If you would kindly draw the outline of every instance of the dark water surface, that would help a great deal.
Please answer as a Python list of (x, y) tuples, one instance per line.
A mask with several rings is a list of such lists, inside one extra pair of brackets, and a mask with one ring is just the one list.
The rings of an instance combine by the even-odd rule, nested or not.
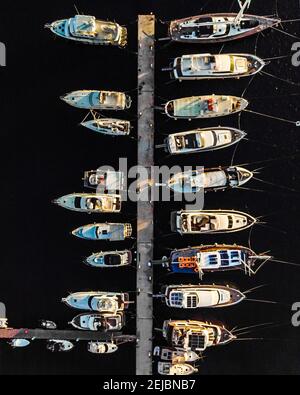
[[(0, 300), (6, 303), (10, 327), (36, 327), (39, 318), (54, 319), (62, 329), (76, 313), (59, 302), (69, 291), (92, 290), (135, 290), (135, 270), (131, 268), (118, 271), (96, 271), (82, 264), (83, 257), (102, 249), (132, 247), (133, 240), (112, 245), (78, 240), (68, 233), (78, 226), (95, 221), (100, 217), (66, 211), (51, 204), (52, 199), (68, 193), (84, 191), (81, 180), (84, 171), (104, 164), (117, 166), (119, 157), (128, 157), (129, 166), (136, 164), (136, 142), (132, 139), (113, 139), (96, 134), (77, 126), (86, 113), (70, 107), (59, 100), (60, 94), (79, 89), (102, 89), (130, 91), (134, 99), (133, 108), (123, 116), (134, 120), (136, 109), (136, 58), (130, 51), (136, 51), (136, 20), (138, 13), (154, 12), (162, 21), (197, 14), (206, 1), (82, 1), (75, 2), (81, 12), (116, 21), (129, 26), (129, 51), (110, 48), (82, 46), (59, 39), (43, 28), (44, 23), (74, 15), (73, 0), (38, 3), (31, 1), (17, 5), (11, 2), (3, 3), (0, 39), (7, 45), (7, 67), (0, 70), (1, 86), (2, 134), (1, 155), (3, 180), (1, 197), (2, 217), (1, 235), (2, 249), (0, 284)], [(223, 322), (228, 328), (270, 322), (288, 325), (251, 333), (252, 337), (264, 337), (265, 341), (238, 342), (208, 351), (200, 369), (201, 374), (300, 374), (300, 330), (290, 325), (290, 305), (300, 299), (300, 269), (268, 263), (254, 279), (236, 273), (208, 276), (204, 280), (236, 284), (242, 291), (266, 283), (266, 288), (255, 293), (252, 297), (281, 301), (285, 306), (246, 302), (231, 309), (194, 313), (180, 313), (168, 310), (155, 301), (155, 327), (160, 327), (165, 318), (193, 318)], [(278, 259), (299, 262), (298, 194), (252, 181), (248, 188), (265, 189), (266, 193), (244, 190), (206, 195), (205, 208), (238, 209), (259, 216), (270, 215), (265, 219), (273, 229), (256, 226), (251, 235), (252, 247), (258, 252), (270, 250)], [(35, 342), (28, 349), (12, 351), (5, 343), (0, 346), (0, 374), (134, 374), (136, 349), (131, 345), (122, 346), (117, 354), (107, 357), (97, 357), (86, 352), (86, 344), (80, 344), (70, 353), (56, 355), (46, 351), (44, 342)], [(299, 157), (294, 157), (299, 145), (299, 130), (290, 124), (243, 113), (240, 123), (251, 141), (240, 142), (235, 158), (235, 164), (262, 161), (274, 158), (284, 158), (261, 171), (260, 177), (273, 183), (300, 190)], [(172, 45), (161, 43), (157, 51), (156, 105), (168, 99), (198, 94), (226, 94), (241, 95), (250, 80), (168, 83), (168, 74), (158, 72), (174, 57), (184, 53), (203, 52), (219, 52), (221, 47)], [(252, 110), (294, 120), (300, 119), (299, 105), (298, 88), (265, 76), (256, 76), (245, 95)], [(169, 235), (169, 211), (182, 208), (180, 203), (161, 203), (156, 205), (156, 258), (168, 254), (167, 248), (218, 242), (248, 244), (248, 232), (213, 237), (189, 238)], [(263, 58), (290, 54), (294, 39), (273, 30), (261, 35), (256, 43), (256, 37), (225, 45), (224, 52), (255, 52)], [(155, 157), (160, 164), (203, 165), (207, 167), (230, 164), (233, 148), (196, 156), (171, 158), (158, 150)], [(156, 143), (162, 143), (165, 133), (219, 124), (238, 127), (237, 115), (214, 121), (175, 122), (157, 113), (156, 120)], [(292, 66), (289, 58), (269, 64), (266, 72), (298, 82), (300, 70)], [(299, 1), (279, 2), (278, 11), (282, 19), (300, 18)], [(167, 277), (162, 269), (156, 269), (155, 290), (163, 283), (197, 282), (197, 278)], [(269, 15), (276, 11), (276, 1), (254, 1), (250, 11), (254, 14)], [(205, 11), (217, 12), (229, 10), (232, 0), (210, 1)], [(126, 203), (119, 220), (134, 222), (137, 215), (134, 203)], [(299, 24), (285, 24), (285, 31), (300, 36)], [(165, 25), (158, 25), (158, 35), (165, 35)], [(126, 330), (134, 333), (134, 319)], [(265, 163), (249, 166), (253, 170)], [(116, 220), (115, 216), (108, 216), (107, 220)]]

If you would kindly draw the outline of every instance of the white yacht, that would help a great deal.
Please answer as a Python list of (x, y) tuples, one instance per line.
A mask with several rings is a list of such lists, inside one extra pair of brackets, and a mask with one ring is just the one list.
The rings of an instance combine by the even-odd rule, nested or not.
[(229, 127), (220, 127), (200, 128), (188, 131), (170, 134), (165, 140), (166, 150), (171, 154), (189, 154), (205, 152), (225, 148), (237, 143), (245, 137), (246, 133), (238, 129)]
[(184, 210), (171, 213), (171, 227), (172, 231), (182, 234), (203, 234), (224, 233), (237, 232), (248, 228), (254, 225), (257, 221), (255, 218), (246, 213), (232, 210)]
[(74, 344), (72, 342), (65, 340), (61, 340), (51, 339), (47, 341), (47, 345), (46, 346), (47, 350), (54, 352), (66, 352), (70, 351), (74, 348)]
[(98, 268), (112, 268), (128, 266), (132, 263), (132, 254), (130, 250), (125, 250), (121, 251), (106, 251), (95, 253), (85, 259), (85, 263), (90, 266)]
[(77, 309), (91, 311), (95, 311), (101, 313), (111, 313), (116, 314), (117, 312), (125, 310), (128, 306), (129, 302), (129, 295), (126, 293), (109, 292), (97, 291), (90, 291), (88, 292), (79, 292), (73, 293), (62, 299), (62, 303), (63, 302), (70, 307)]
[(114, 136), (126, 136), (130, 134), (131, 126), (130, 121), (123, 120), (119, 119), (109, 118), (94, 118), (96, 119), (81, 122), (81, 125), (93, 131), (107, 135)]
[(201, 359), (201, 355), (193, 351), (187, 351), (180, 349), (164, 347), (162, 348), (158, 346), (157, 345), (154, 349), (153, 354), (155, 357), (159, 357), (162, 361), (170, 361), (173, 363), (184, 363), (186, 362), (191, 363), (199, 361)]
[(230, 115), (244, 110), (249, 105), (248, 101), (244, 98), (226, 95), (216, 95), (212, 94), (212, 95), (195, 96), (176, 99), (168, 101), (164, 106), (165, 114), (171, 118), (178, 119), (186, 119), (190, 120), (199, 118), (202, 119), (220, 117)]
[(255, 55), (249, 54), (237, 54), (233, 53), (227, 54), (218, 54), (203, 53), (197, 54), (185, 55), (175, 58), (169, 69), (171, 73), (171, 77), (179, 81), (188, 80), (220, 79), (229, 78), (237, 78), (251, 76), (261, 71), (266, 63), (261, 59)]
[(176, 193), (195, 193), (204, 190), (205, 192), (210, 191), (222, 191), (240, 187), (246, 183), (253, 177), (253, 173), (247, 169), (237, 166), (211, 168), (200, 170), (190, 170), (180, 173), (175, 174), (168, 182), (168, 187)]
[(99, 314), (93, 313), (89, 314), (85, 313), (77, 315), (70, 323), (73, 327), (81, 330), (92, 331), (117, 331), (122, 329), (125, 323), (124, 315), (120, 312), (116, 313), (118, 314), (113, 314), (109, 313)]
[(50, 29), (55, 34), (60, 37), (79, 42), (87, 44), (100, 45), (108, 45), (124, 47), (127, 43), (127, 29), (114, 22), (105, 21), (96, 19), (94, 16), (82, 15), (75, 15), (73, 18), (59, 20), (45, 25), (45, 27)]
[(229, 286), (213, 285), (204, 285), (171, 285), (167, 286), (164, 295), (164, 299), (167, 306), (173, 308), (186, 309), (209, 308), (214, 308), (232, 306), (237, 304), (245, 299), (245, 295), (238, 290)]
[(198, 369), (189, 364), (185, 363), (181, 363), (173, 364), (169, 362), (158, 362), (158, 373), (161, 375), (169, 375), (167, 376), (174, 375), (185, 375), (183, 376), (191, 375), (198, 372)]
[(89, 224), (78, 228), (72, 231), (73, 235), (80, 238), (90, 240), (96, 240), (117, 241), (121, 241), (132, 236), (132, 228), (131, 224), (127, 223), (96, 223), (94, 224)]
[(115, 352), (118, 350), (118, 346), (117, 345), (113, 343), (103, 342), (98, 342), (92, 341), (88, 343), (88, 352), (95, 354), (110, 354)]
[(84, 183), (84, 187), (94, 189), (96, 189), (98, 193), (118, 193), (124, 190), (125, 181), (123, 172), (111, 170), (98, 169), (96, 170), (85, 171), (83, 179)]
[(131, 104), (131, 98), (127, 95), (125, 93), (112, 91), (86, 90), (77, 90), (79, 91), (74, 91), (61, 96), (61, 100), (72, 106), (83, 109), (96, 110), (124, 110), (130, 108)]
[(116, 194), (100, 194), (74, 193), (72, 194), (66, 195), (54, 200), (54, 203), (64, 208), (75, 211), (79, 212), (94, 213), (119, 213), (121, 210), (121, 196)]

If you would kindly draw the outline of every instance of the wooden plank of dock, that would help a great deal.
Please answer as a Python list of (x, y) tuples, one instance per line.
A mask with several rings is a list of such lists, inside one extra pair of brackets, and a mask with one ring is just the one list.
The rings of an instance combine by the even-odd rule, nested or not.
[[(138, 201), (137, 238), (137, 319), (136, 323), (137, 327), (136, 370), (136, 375), (152, 375), (152, 348), (153, 326), (153, 301), (152, 297), (153, 289), (153, 273), (152, 268), (147, 264), (153, 259), (153, 203), (149, 200), (147, 201)], [(138, 20), (138, 165), (147, 169), (149, 182), (151, 182), (151, 169), (154, 164), (154, 51), (155, 19), (154, 15), (139, 15)], [(145, 182), (140, 182), (137, 189), (141, 191), (145, 189)]]

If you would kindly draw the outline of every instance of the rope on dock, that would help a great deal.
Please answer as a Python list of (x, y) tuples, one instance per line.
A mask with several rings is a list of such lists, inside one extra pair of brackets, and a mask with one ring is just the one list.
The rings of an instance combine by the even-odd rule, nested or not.
[(281, 122), (286, 122), (294, 125), (298, 127), (300, 126), (300, 121), (294, 121), (283, 118), (277, 117), (267, 114), (262, 113), (247, 109), (245, 109), (244, 112), (246, 112), (261, 116), (262, 116), (276, 120), (283, 121)]

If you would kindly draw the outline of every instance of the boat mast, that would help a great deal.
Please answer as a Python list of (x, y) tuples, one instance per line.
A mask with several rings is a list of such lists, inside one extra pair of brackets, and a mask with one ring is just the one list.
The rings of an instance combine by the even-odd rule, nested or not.
[(240, 6), (240, 10), (235, 19), (234, 22), (235, 25), (239, 25), (246, 9), (248, 9), (250, 5), (252, 0), (238, 0), (239, 6)]

